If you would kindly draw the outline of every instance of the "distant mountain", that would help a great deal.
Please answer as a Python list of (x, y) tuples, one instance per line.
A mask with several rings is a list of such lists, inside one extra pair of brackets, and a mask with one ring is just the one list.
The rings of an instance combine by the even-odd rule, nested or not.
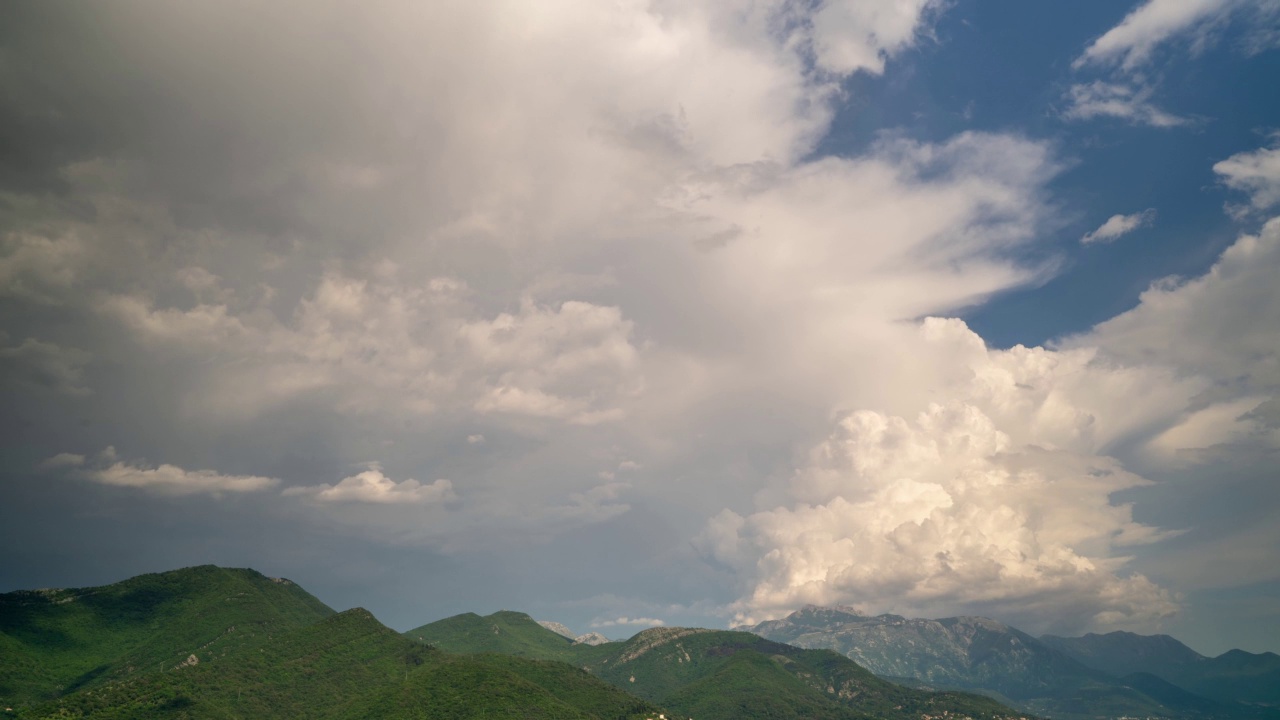
[(1211, 659), (1201, 655), (1175, 639), (1166, 635), (1145, 636), (1127, 632), (1113, 632), (1106, 634), (1091, 634), (1075, 638), (1044, 636), (1040, 639), (1046, 644), (1088, 666), (1119, 676), (1135, 673), (1148, 673), (1199, 695), (1222, 701), (1238, 701), (1280, 708), (1280, 656), (1270, 652), (1257, 654), (1234, 649)]
[(569, 665), (498, 655), (454, 656), (402, 637), (359, 608), (336, 614), (296, 585), (248, 570), (231, 570), (207, 566), (141, 577), (99, 588), (0, 594), (0, 716), (24, 718), (82, 718), (130, 720), (157, 718), (368, 718), (450, 720), (508, 717), (586, 720), (658, 718), (665, 711)]
[(560, 623), (551, 621), (537, 621), (539, 625), (558, 634), (570, 639), (574, 639), (578, 636), (566, 626)]
[(419, 627), (405, 634), (445, 651), (463, 653), (502, 653), (570, 662), (635, 695), (671, 709), (677, 716), (711, 720), (756, 718), (846, 720), (877, 718), (920, 720), (921, 715), (941, 716), (946, 713), (977, 718), (1015, 717), (1015, 712), (985, 697), (955, 692), (935, 693), (906, 688), (881, 679), (836, 653), (803, 649), (767, 640), (751, 633), (690, 628), (655, 628), (641, 632), (629, 640), (596, 645), (574, 644), (521, 613), (501, 612), (485, 617), (464, 614)]
[(537, 621), (539, 625), (573, 641), (575, 644), (598, 645), (605, 643), (610, 642), (608, 638), (597, 632), (590, 632), (583, 634), (576, 634), (566, 626), (557, 622), (545, 621)]
[(748, 629), (769, 639), (808, 648), (826, 648), (843, 654), (880, 676), (910, 680), (931, 687), (967, 689), (986, 693), (1027, 710), (1056, 718), (1142, 716), (1200, 718), (1257, 716), (1251, 710), (1198, 696), (1184, 687), (1172, 687), (1160, 677), (1121, 678), (1084, 662), (1010, 626), (985, 618), (910, 619), (895, 615), (864, 616), (852, 608), (808, 606), (780, 620), (766, 621)]

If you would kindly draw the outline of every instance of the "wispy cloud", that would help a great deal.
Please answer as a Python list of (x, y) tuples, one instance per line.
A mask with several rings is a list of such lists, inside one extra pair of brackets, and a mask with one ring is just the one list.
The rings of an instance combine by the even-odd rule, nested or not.
[(589, 627), (596, 628), (600, 628), (624, 626), (632, 626), (655, 627), (666, 625), (663, 620), (654, 618), (640, 617), (632, 618), (624, 616), (613, 619), (598, 620), (591, 623)]
[(1151, 101), (1154, 91), (1151, 87), (1126, 83), (1106, 82), (1100, 80), (1089, 83), (1075, 84), (1070, 87), (1067, 94), (1068, 105), (1063, 116), (1073, 120), (1087, 120), (1102, 117), (1111, 117), (1138, 124), (1162, 128), (1170, 128), (1188, 124), (1192, 120), (1171, 114), (1155, 106)]
[(1109, 243), (1137, 229), (1151, 225), (1155, 220), (1156, 212), (1153, 208), (1126, 215), (1118, 214), (1112, 216), (1096, 229), (1084, 235), (1080, 240), (1082, 244)]

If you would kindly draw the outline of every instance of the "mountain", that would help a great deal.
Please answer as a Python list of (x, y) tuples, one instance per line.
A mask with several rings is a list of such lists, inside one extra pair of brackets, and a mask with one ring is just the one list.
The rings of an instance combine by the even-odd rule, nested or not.
[(596, 645), (574, 644), (523, 614), (503, 611), (484, 617), (473, 614), (458, 615), (411, 630), (405, 635), (452, 653), (499, 653), (568, 661), (631, 693), (672, 710), (678, 716), (710, 720), (737, 718), (814, 718), (850, 720), (872, 717), (917, 720), (924, 714), (939, 716), (945, 713), (976, 718), (1014, 717), (1017, 713), (985, 697), (955, 692), (938, 693), (905, 688), (881, 679), (834, 652), (801, 649), (742, 632), (663, 627), (646, 630), (627, 640)]
[(657, 717), (664, 711), (567, 664), (496, 655), (454, 656), (405, 638), (359, 608), (336, 614), (294, 584), (247, 570), (230, 570), (209, 566), (140, 577), (100, 588), (12, 593), (1, 596), (0, 677), (35, 680), (9, 684), (0, 698), (0, 713), (14, 718), (165, 718), (417, 718), (425, 720), (508, 717), (578, 720), (637, 720)]
[(558, 634), (570, 639), (574, 639), (577, 637), (575, 633), (566, 626), (560, 623), (551, 621), (537, 621), (539, 625)]
[(1240, 650), (1232, 650), (1212, 658), (1201, 655), (1175, 639), (1166, 635), (1145, 636), (1127, 632), (1113, 632), (1073, 638), (1046, 635), (1041, 638), (1042, 642), (1088, 666), (1119, 676), (1135, 673), (1148, 673), (1199, 695), (1221, 701), (1238, 701), (1280, 708), (1280, 656), (1274, 653), (1253, 654)]
[(204, 657), (217, 656), (277, 632), (308, 625), (333, 614), (333, 610), (288, 580), (268, 577), (255, 571), (203, 566), (163, 573), (142, 575), (105, 587), (10, 592), (0, 595), (0, 679), (0, 698), (7, 704), (23, 704), (130, 677), (138, 673), (173, 668), (198, 651)]
[(1201, 697), (1183, 687), (1172, 687), (1162, 676), (1122, 678), (1088, 664), (1008, 625), (986, 618), (960, 617), (937, 619), (910, 619), (896, 615), (865, 616), (850, 608), (808, 606), (780, 620), (767, 621), (747, 629), (769, 639), (808, 648), (823, 648), (837, 651), (882, 677), (908, 679), (929, 687), (966, 689), (986, 693), (1026, 710), (1058, 718), (1093, 716), (1150, 716), (1195, 718), (1255, 716), (1249, 709)]
[(547, 621), (537, 621), (539, 625), (572, 640), (577, 644), (596, 645), (611, 642), (608, 638), (597, 632), (590, 632), (580, 635), (576, 634), (567, 627), (560, 623)]

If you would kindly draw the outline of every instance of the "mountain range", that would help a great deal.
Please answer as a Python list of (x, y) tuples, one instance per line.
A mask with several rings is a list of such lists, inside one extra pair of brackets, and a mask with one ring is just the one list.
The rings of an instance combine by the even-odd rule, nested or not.
[(1033, 636), (987, 618), (911, 619), (895, 615), (864, 616), (850, 608), (813, 606), (742, 631), (657, 627), (618, 642), (508, 610), (486, 616), (464, 613), (397, 634), (360, 607), (338, 613), (293, 582), (248, 570), (205, 566), (146, 575), (102, 587), (0, 593), (0, 718), (483, 718), (500, 717), (632, 720), (663, 718), (817, 720), (960, 718), (990, 720), (1037, 715), (1060, 719), (1143, 717), (1195, 720), (1273, 720), (1280, 717), (1280, 656), (1234, 650), (1209, 659), (1170, 637), (1114, 633), (1079, 637)]
[(137, 719), (164, 718), (357, 718), (611, 720), (814, 718), (829, 720), (964, 718), (991, 720), (1019, 717), (1015, 711), (981, 695), (916, 690), (881, 680), (838, 653), (793, 648), (748, 633), (687, 628), (656, 628), (626, 641), (590, 645), (549, 630), (521, 612), (458, 616), (402, 634), (384, 626), (365, 609), (336, 612), (294, 583), (250, 570), (204, 566), (141, 576), (103, 587), (0, 593), (0, 717)]
[(988, 698), (961, 692), (935, 692), (905, 687), (879, 678), (840, 654), (824, 650), (808, 650), (768, 640), (752, 633), (698, 628), (657, 627), (639, 633), (627, 640), (587, 646), (549, 629), (522, 612), (502, 611), (484, 617), (468, 612), (407, 631), (406, 636), (448, 652), (471, 654), (501, 653), (518, 657), (565, 661), (643, 699), (667, 708), (677, 716), (711, 720), (754, 718), (849, 720), (865, 718), (901, 719), (931, 717), (1009, 718), (1021, 715)]
[(886, 614), (868, 617), (851, 608), (808, 606), (786, 617), (743, 628), (767, 638), (801, 647), (829, 649), (843, 654), (882, 677), (934, 688), (957, 688), (985, 693), (1026, 711), (1061, 719), (1102, 715), (1183, 718), (1280, 718), (1276, 695), (1280, 686), (1280, 659), (1271, 653), (1257, 655), (1234, 650), (1216, 658), (1205, 658), (1171, 637), (1116, 633), (1070, 638), (1048, 636), (1037, 638), (995, 620), (978, 617), (925, 619)]

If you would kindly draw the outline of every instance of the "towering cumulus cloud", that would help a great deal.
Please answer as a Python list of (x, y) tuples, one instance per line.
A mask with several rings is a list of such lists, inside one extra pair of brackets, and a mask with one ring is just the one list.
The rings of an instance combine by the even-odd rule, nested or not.
[(1044, 628), (1049, 617), (1064, 627), (1140, 624), (1175, 610), (1175, 598), (1142, 576), (1126, 571), (1120, 548), (1159, 539), (1161, 532), (1133, 521), (1129, 507), (1111, 504), (1110, 494), (1147, 483), (1098, 451), (1169, 409), (1161, 400), (1125, 410), (1122, 404), (1168, 387), (1168, 374), (1110, 367), (1097, 362), (1093, 350), (1056, 351), (1021, 348), (992, 352), (959, 321), (931, 319), (922, 325), (922, 351), (964, 360), (970, 379), (936, 395), (937, 400), (909, 418), (862, 410), (844, 416), (787, 483), (792, 503), (746, 516), (726, 511), (712, 520), (700, 541), (713, 556), (753, 578), (748, 592), (736, 607), (743, 622), (776, 616), (804, 603), (849, 603), (874, 611), (994, 614)]

